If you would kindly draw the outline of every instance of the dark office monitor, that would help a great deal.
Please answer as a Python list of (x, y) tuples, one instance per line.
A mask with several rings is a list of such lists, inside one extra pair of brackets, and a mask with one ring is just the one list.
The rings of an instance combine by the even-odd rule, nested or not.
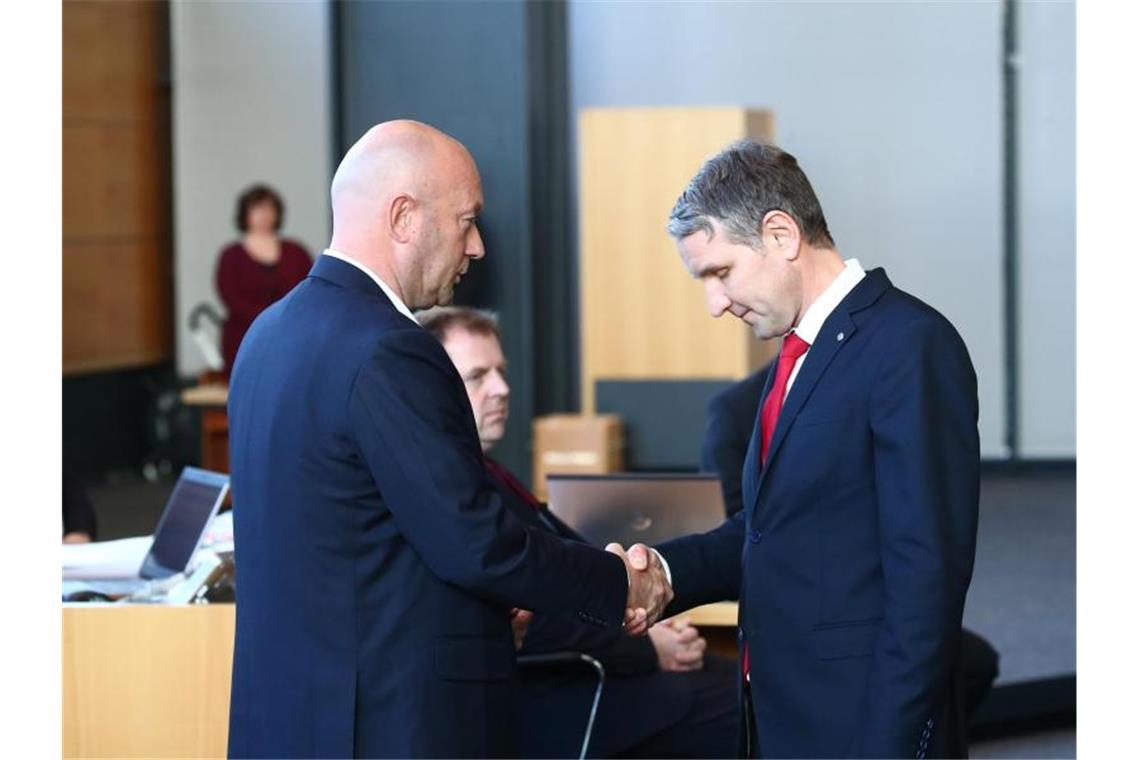
[(597, 380), (595, 386), (597, 413), (613, 413), (622, 418), (626, 443), (626, 469), (633, 471), (694, 471), (699, 469), (700, 447), (705, 429), (706, 408), (710, 398), (734, 384), (733, 380), (692, 379), (688, 380)]
[(140, 577), (147, 580), (167, 577), (186, 570), (210, 521), (219, 509), (228, 491), (229, 479), (226, 475), (190, 467), (185, 467), (170, 496), (155, 531), (153, 542), (140, 570)]

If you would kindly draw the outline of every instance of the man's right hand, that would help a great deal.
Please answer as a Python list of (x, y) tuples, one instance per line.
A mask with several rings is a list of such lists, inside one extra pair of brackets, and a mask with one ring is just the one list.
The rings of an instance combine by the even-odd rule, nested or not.
[(658, 620), (673, 597), (673, 592), (667, 580), (664, 568), (656, 554), (640, 544), (635, 544), (628, 555), (619, 543), (608, 544), (606, 550), (619, 556), (625, 562), (629, 583), (625, 628), (629, 635), (644, 635), (653, 624)]

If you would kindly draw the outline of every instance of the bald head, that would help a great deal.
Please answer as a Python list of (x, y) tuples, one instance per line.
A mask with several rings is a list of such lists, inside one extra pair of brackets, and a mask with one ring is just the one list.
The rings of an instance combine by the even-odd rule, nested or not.
[(412, 309), (450, 302), (452, 290), (472, 259), (482, 258), (483, 248), (474, 221), (482, 205), (481, 182), (472, 156), (460, 142), (432, 126), (409, 120), (398, 120), (375, 125), (348, 150), (332, 181), (333, 238), (330, 247), (347, 254), (374, 270)]
[(349, 213), (362, 202), (370, 203), (373, 209), (387, 195), (407, 192), (421, 198), (439, 185), (441, 170), (464, 164), (474, 171), (474, 162), (462, 144), (434, 127), (410, 120), (398, 120), (375, 125), (349, 149), (339, 166), (332, 182), (331, 195), (334, 217)]

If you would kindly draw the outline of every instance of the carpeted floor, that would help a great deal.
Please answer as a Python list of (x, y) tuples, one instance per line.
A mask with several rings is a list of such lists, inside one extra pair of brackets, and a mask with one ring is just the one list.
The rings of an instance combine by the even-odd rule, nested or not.
[(970, 744), (970, 758), (985, 760), (992, 758), (1031, 758), (1038, 760), (1076, 757), (1076, 728), (1060, 728), (1034, 733), (997, 738)]
[(989, 640), (1000, 654), (999, 684), (1076, 674), (1076, 552), (1075, 475), (1072, 471), (1023, 475), (987, 475), (982, 479), (977, 550), (974, 575), (965, 606), (964, 625)]

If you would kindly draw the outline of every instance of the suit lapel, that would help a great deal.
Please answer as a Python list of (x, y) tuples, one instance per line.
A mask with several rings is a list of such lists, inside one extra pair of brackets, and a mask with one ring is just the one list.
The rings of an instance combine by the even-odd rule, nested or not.
[(757, 495), (760, 470), (759, 464), (760, 454), (760, 430), (759, 417), (764, 401), (771, 389), (774, 371), (769, 371), (760, 395), (760, 399), (753, 415), (752, 432), (744, 463), (743, 480), (743, 492), (746, 504), (754, 504)]
[[(777, 425), (771, 440), (765, 465), (757, 479), (756, 490), (751, 502), (751, 507), (755, 511), (764, 482), (778, 455), (781, 445), (800, 410), (833, 359), (857, 329), (848, 312), (837, 308), (825, 322), (814, 343), (809, 350), (786, 398), (777, 421)], [(757, 432), (754, 436), (755, 445), (759, 447), (759, 436)]]
[[(755, 513), (763, 486), (779, 452), (781, 445), (794, 421), (820, 379), (836, 355), (850, 340), (858, 328), (853, 315), (875, 303), (892, 285), (881, 267), (868, 272), (866, 277), (843, 299), (824, 323), (804, 361), (781, 410), (769, 449), (767, 461), (762, 471), (755, 473), (760, 443), (758, 421), (755, 426), (748, 454), (748, 469), (754, 474), (754, 489), (748, 497), (749, 509)], [(773, 372), (769, 374), (764, 396), (769, 392)]]

